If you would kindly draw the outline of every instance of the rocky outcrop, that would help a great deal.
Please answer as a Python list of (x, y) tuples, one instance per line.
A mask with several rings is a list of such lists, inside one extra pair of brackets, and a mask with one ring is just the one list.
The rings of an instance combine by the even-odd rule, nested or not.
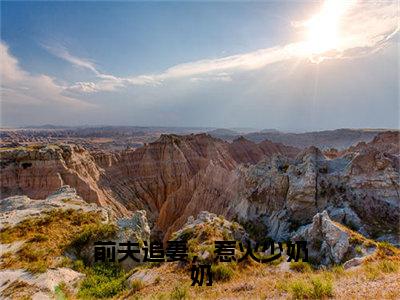
[[(117, 246), (120, 243), (125, 243), (129, 241), (133, 243), (137, 243), (142, 246), (145, 242), (149, 243), (151, 234), (145, 211), (138, 210), (129, 218), (121, 218), (115, 219), (110, 223), (115, 225), (116, 230), (105, 237), (100, 241), (108, 241), (115, 242)], [(95, 247), (94, 243), (99, 241), (97, 237), (88, 239), (84, 244), (80, 244), (76, 246), (72, 245), (67, 251), (67, 255), (73, 259), (83, 259), (86, 264), (92, 265), (95, 261), (94, 252), (93, 250)], [(121, 262), (120, 263), (123, 268), (128, 271), (139, 263), (131, 259), (128, 259)], [(138, 254), (137, 255), (142, 261), (144, 253)]]
[(56, 209), (68, 210), (69, 209), (81, 210), (85, 212), (98, 212), (103, 222), (109, 222), (114, 218), (112, 210), (103, 207), (99, 207), (95, 204), (88, 203), (78, 196), (76, 190), (68, 186), (62, 186), (61, 188), (52, 193), (44, 200), (36, 199), (31, 199), (26, 196), (17, 196), (9, 197), (0, 201), (0, 228), (4, 228), (6, 226), (12, 226), (24, 220), (32, 217), (36, 217), (48, 211)]
[(349, 234), (340, 228), (331, 221), (327, 212), (324, 211), (315, 215), (312, 223), (299, 229), (291, 238), (295, 241), (307, 241), (309, 259), (314, 263), (322, 265), (326, 265), (339, 264), (345, 261), (346, 255), (349, 251), (350, 244), (349, 239)]
[(53, 145), (33, 147), (26, 147), (9, 150), (4, 150), (0, 151), (0, 161), (1, 175), (0, 179), (1, 197), (4, 198), (15, 195), (26, 195), (33, 199), (42, 199), (47, 197), (50, 193), (64, 185), (69, 185), (75, 188), (80, 196), (86, 201), (109, 207), (120, 214), (128, 214), (128, 211), (119, 203), (114, 201), (99, 187), (98, 183), (101, 179), (103, 171), (97, 165), (90, 153), (80, 146), (66, 145)]
[(58, 268), (56, 269), (49, 269), (44, 273), (37, 275), (32, 274), (23, 270), (0, 270), (0, 295), (2, 299), (54, 299), (54, 292), (57, 286), (58, 286), (62, 283), (67, 285), (72, 290), (76, 290), (78, 282), (83, 279), (85, 275), (68, 268)]
[[(397, 147), (393, 141), (393, 133), (384, 139), (379, 135), (371, 142), (352, 152), (345, 151), (341, 154), (329, 159), (321, 151), (314, 147), (307, 148), (294, 159), (290, 159), (278, 155), (274, 156), (246, 169), (242, 169), (243, 187), (239, 199), (234, 201), (238, 216), (243, 220), (264, 223), (268, 231), (268, 235), (275, 239), (285, 239), (292, 230), (311, 222), (315, 214), (327, 210), (333, 219), (369, 237), (378, 238), (384, 238), (396, 244), (398, 243), (400, 202), (399, 191), (399, 172), (396, 166), (396, 159), (395, 155), (378, 150), (383, 149), (393, 153), (393, 147)], [(388, 141), (389, 144), (380, 145), (378, 141)]]
[[(150, 228), (148, 224), (145, 211), (137, 211), (129, 218), (117, 218), (110, 209), (100, 207), (93, 203), (87, 203), (78, 196), (75, 189), (68, 186), (63, 186), (43, 200), (33, 200), (26, 196), (16, 196), (7, 198), (0, 201), (0, 229), (13, 227), (24, 220), (46, 216), (50, 211), (61, 210), (69, 212), (72, 210), (82, 212), (94, 212), (102, 224), (115, 224), (116, 231), (107, 237), (107, 241), (124, 242), (130, 241), (142, 243), (150, 239)], [(50, 268), (50, 265), (46, 265), (47, 270), (38, 274), (34, 274), (24, 269), (8, 269), (5, 264), (0, 271), (0, 298), (9, 299), (19, 298), (46, 299), (54, 299), (55, 288), (62, 283), (68, 285), (68, 290), (76, 292), (78, 282), (83, 279), (86, 275), (65, 267)], [(73, 260), (82, 259), (89, 265), (94, 262), (94, 243), (98, 237), (93, 236), (85, 241), (80, 239), (78, 244), (73, 243), (69, 240), (64, 241), (69, 245), (57, 260), (68, 258)], [(9, 256), (18, 253), (27, 240), (19, 240), (9, 244), (0, 244), (0, 262), (3, 262), (5, 252)], [(127, 271), (137, 264), (132, 260), (125, 260), (121, 264)], [(48, 224), (44, 222), (41, 226), (45, 232)]]
[[(247, 242), (249, 236), (241, 225), (235, 222), (229, 221), (222, 217), (217, 216), (216, 214), (205, 211), (201, 211), (196, 218), (190, 216), (187, 221), (181, 229), (175, 232), (171, 237), (175, 240), (186, 240), (196, 238), (198, 243), (202, 243), (209, 244), (216, 240), (228, 240), (230, 239), (238, 241)], [(212, 235), (203, 234), (207, 227), (211, 228)]]

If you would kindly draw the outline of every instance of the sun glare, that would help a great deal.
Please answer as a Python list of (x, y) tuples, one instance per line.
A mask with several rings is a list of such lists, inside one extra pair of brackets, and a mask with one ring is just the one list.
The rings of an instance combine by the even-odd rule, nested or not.
[(349, 7), (355, 1), (343, 0), (326, 0), (324, 3), (319, 13), (318, 13), (308, 20), (303, 22), (302, 26), (305, 27), (307, 32), (306, 39), (303, 44), (303, 51), (309, 55), (320, 54), (327, 51), (337, 49), (335, 50), (340, 50), (340, 22), (342, 17)]

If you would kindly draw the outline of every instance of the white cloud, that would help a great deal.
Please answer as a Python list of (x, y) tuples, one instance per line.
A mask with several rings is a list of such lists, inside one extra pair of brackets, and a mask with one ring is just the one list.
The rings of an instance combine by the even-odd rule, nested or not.
[(190, 78), (190, 81), (193, 82), (207, 82), (212, 81), (217, 82), (215, 81), (224, 82), (228, 82), (232, 81), (232, 80), (231, 76), (227, 73), (222, 72), (217, 74), (208, 76), (207, 74), (206, 76), (194, 77)]
[[(160, 73), (126, 77), (119, 77), (99, 72), (96, 67), (91, 61), (73, 56), (64, 49), (46, 48), (53, 54), (73, 64), (93, 71), (99, 80), (95, 82), (78, 82), (70, 86), (69, 90), (76, 92), (92, 93), (102, 91), (111, 91), (131, 85), (151, 85), (160, 84), (168, 80), (186, 78), (191, 82), (206, 81), (229, 81), (235, 73), (244, 72), (263, 68), (271, 64), (292, 59), (308, 59), (312, 62), (319, 63), (326, 59), (353, 58), (370, 54), (380, 50), (390, 43), (398, 29), (398, 9), (395, 1), (387, 1), (377, 2), (369, 1), (325, 0), (320, 12), (305, 21), (294, 22), (295, 28), (314, 26), (307, 29), (311, 32), (312, 38), (305, 39), (282, 46), (278, 46), (216, 59), (207, 59), (175, 65)], [(321, 45), (317, 44), (322, 40), (325, 44)], [(337, 12), (331, 10), (336, 8)]]
[(43, 47), (52, 54), (76, 66), (83, 68), (85, 68), (93, 72), (97, 75), (100, 74), (96, 68), (94, 63), (90, 60), (89, 59), (81, 58), (71, 55), (65, 47), (59, 46), (51, 46), (42, 44)]
[(81, 108), (92, 106), (84, 101), (64, 95), (65, 87), (59, 85), (50, 77), (46, 75), (34, 75), (30, 74), (21, 68), (16, 58), (10, 54), (8, 46), (2, 41), (0, 45), (1, 65), (1, 69), (0, 73), (1, 77), (1, 101), (2, 105), (18, 105), (16, 106), (51, 104), (60, 105), (64, 107)]

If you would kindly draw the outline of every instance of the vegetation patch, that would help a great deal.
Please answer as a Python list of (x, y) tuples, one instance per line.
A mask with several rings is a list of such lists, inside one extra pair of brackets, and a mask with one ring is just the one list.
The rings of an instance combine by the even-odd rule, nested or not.
[(215, 265), (215, 264), (211, 266), (211, 271), (213, 276), (213, 280), (218, 281), (228, 281), (233, 278), (234, 274), (234, 270), (231, 263), (222, 263)]
[(96, 264), (91, 267), (87, 267), (82, 271), (86, 274), (86, 278), (81, 282), (78, 293), (78, 297), (93, 299), (104, 298), (109, 298), (114, 296), (126, 289), (125, 282), (127, 278), (128, 274), (124, 272), (122, 268), (117, 264)]
[(392, 257), (390, 258), (395, 259), (399, 260), (400, 258), (400, 249), (399, 249), (387, 242), (381, 242), (377, 243), (377, 249), (375, 257), (378, 258), (383, 258)]
[(64, 281), (57, 286), (55, 288), (55, 295), (57, 300), (71, 299), (75, 298), (73, 296), (73, 294), (68, 287)]
[(295, 262), (296, 261), (291, 261), (293, 262), (290, 262), (289, 268), (294, 271), (304, 273), (311, 272), (312, 270), (312, 269), (309, 263), (301, 261)]
[(22, 268), (34, 273), (41, 272), (45, 272), (47, 268), (58, 267), (60, 263), (66, 267), (66, 260), (60, 259), (67, 248), (73, 245), (81, 245), (89, 238), (97, 235), (101, 239), (103, 235), (115, 233), (116, 229), (114, 225), (106, 224), (101, 223), (99, 214), (96, 212), (84, 212), (72, 209), (68, 210), (63, 210), (59, 209), (50, 211), (41, 216), (24, 220), (15, 226), (5, 228), (0, 231), (0, 242), (4, 244), (11, 243), (17, 241), (25, 241), (21, 248), (15, 253), (6, 255), (2, 257), (2, 262), (0, 265), (0, 269), (13, 269)]
[(372, 280), (374, 280), (380, 278), (385, 275), (385, 274), (398, 272), (400, 268), (399, 263), (398, 261), (388, 259), (384, 259), (382, 260), (371, 262), (369, 262), (363, 265), (363, 268), (366, 275), (367, 279)]
[(336, 222), (333, 221), (334, 224), (342, 230), (346, 232), (349, 236), (349, 240), (350, 244), (355, 245), (362, 245), (366, 247), (375, 247), (377, 243), (372, 240), (365, 237), (359, 233), (347, 227), (340, 223)]
[(140, 291), (145, 286), (143, 281), (140, 279), (136, 279), (132, 280), (130, 284), (131, 284), (131, 290), (134, 292)]
[(305, 277), (295, 278), (283, 283), (278, 283), (278, 288), (284, 290), (290, 294), (293, 299), (322, 299), (333, 296), (333, 285), (332, 276), (322, 273), (324, 274), (319, 274)]
[(1, 298), (10, 299), (31, 299), (31, 296), (41, 290), (38, 287), (31, 285), (23, 281), (17, 280), (10, 284), (3, 290), (1, 294)]
[(360, 255), (362, 255), (363, 252), (361, 246), (357, 245), (355, 248), (355, 252)]
[(187, 287), (181, 286), (176, 286), (171, 292), (169, 296), (169, 299), (172, 300), (181, 300), (188, 299), (189, 297), (189, 293)]

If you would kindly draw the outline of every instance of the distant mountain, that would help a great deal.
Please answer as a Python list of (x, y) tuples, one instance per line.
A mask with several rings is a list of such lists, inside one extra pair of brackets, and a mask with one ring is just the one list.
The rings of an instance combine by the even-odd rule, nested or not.
[(235, 131), (230, 129), (218, 128), (220, 129), (216, 129), (206, 132), (213, 137), (222, 139), (227, 141), (231, 141), (238, 137), (241, 134), (237, 131)]
[[(315, 146), (322, 149), (333, 148), (342, 149), (347, 148), (360, 142), (369, 142), (373, 140), (375, 136), (386, 130), (383, 129), (335, 129), (337, 130), (332, 130), (298, 133), (287, 133), (274, 130), (267, 130), (259, 132), (255, 132), (244, 135), (245, 138), (254, 142), (258, 143), (265, 140), (269, 140), (275, 143), (281, 143), (290, 146), (301, 148), (306, 148), (310, 146)], [(232, 140), (230, 136), (228, 140)]]
[(278, 133), (280, 132), (276, 129), (264, 129), (260, 131), (263, 133)]
[(2, 128), (0, 131), (0, 136), (5, 144), (18, 141), (27, 142), (36, 142), (51, 138), (61, 140), (65, 139), (88, 138), (108, 138), (121, 141), (129, 140), (128, 144), (154, 141), (162, 134), (174, 134), (185, 135), (193, 133), (196, 134), (205, 132), (213, 137), (231, 142), (243, 135), (247, 140), (257, 143), (267, 140), (276, 143), (281, 143), (285, 145), (300, 148), (306, 148), (310, 146), (315, 146), (323, 150), (334, 148), (342, 150), (361, 142), (370, 142), (378, 134), (387, 129), (342, 129), (308, 132), (302, 133), (284, 132), (273, 129), (266, 129), (254, 132), (249, 132), (244, 129), (207, 128), (195, 127), (154, 127), (132, 126), (93, 126), (65, 127), (48, 124), (37, 127), (30, 127), (14, 129), (8, 128)]
[(24, 128), (41, 129), (65, 129), (70, 127), (68, 126), (55, 125), (49, 124), (43, 124), (45, 125), (35, 126), (21, 127), (21, 129)]

